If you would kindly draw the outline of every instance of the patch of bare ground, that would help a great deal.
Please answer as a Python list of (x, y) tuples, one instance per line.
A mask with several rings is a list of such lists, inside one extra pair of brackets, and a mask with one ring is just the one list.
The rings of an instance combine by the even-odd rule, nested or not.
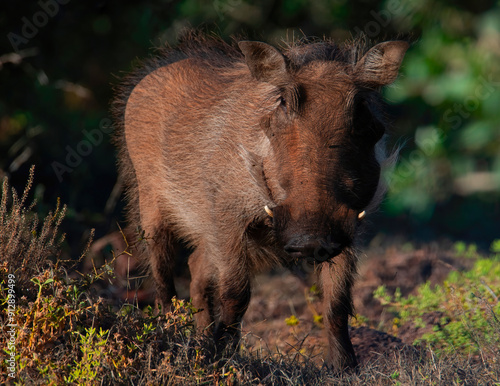
[[(259, 348), (272, 353), (279, 353), (295, 357), (299, 360), (306, 358), (321, 366), (323, 362), (323, 355), (327, 350), (327, 343), (321, 323), (315, 322), (314, 316), (321, 313), (321, 305), (320, 300), (309, 295), (309, 287), (298, 277), (288, 272), (281, 272), (272, 276), (267, 275), (259, 277), (254, 294), (243, 324), (244, 344), (249, 347)], [(403, 352), (407, 355), (417, 354), (415, 349), (398, 338), (365, 326), (351, 328), (350, 332), (354, 348), (360, 363), (365, 364), (377, 360), (383, 355), (389, 356), (393, 353)], [(286, 324), (286, 318), (295, 315), (299, 323), (291, 326)]]
[[(390, 248), (383, 253), (365, 255), (360, 264), (360, 273), (354, 292), (354, 301), (357, 314), (367, 318), (366, 326), (351, 328), (352, 341), (360, 363), (366, 363), (375, 360), (381, 356), (403, 351), (407, 355), (416, 355), (416, 349), (411, 346), (415, 339), (432, 330), (433, 325), (439, 323), (439, 313), (433, 312), (423, 315), (426, 327), (416, 327), (411, 324), (400, 326), (396, 337), (378, 330), (393, 318), (373, 296), (373, 292), (381, 285), (385, 285), (389, 293), (393, 293), (399, 287), (403, 296), (413, 293), (418, 286), (428, 281), (433, 285), (442, 283), (452, 269), (461, 270), (469, 269), (473, 263), (472, 259), (454, 257), (451, 252), (443, 251), (431, 247), (427, 247), (405, 253), (395, 248)], [(326, 343), (320, 323), (315, 322), (315, 315), (321, 314), (321, 306), (319, 298), (311, 295), (309, 283), (287, 270), (257, 277), (251, 302), (244, 319), (243, 329), (246, 334), (246, 344), (259, 347), (265, 347), (271, 351), (289, 354), (306, 355), (318, 364), (322, 363), (322, 353), (326, 351)], [(286, 324), (285, 319), (294, 314), (298, 319), (299, 323), (293, 327)], [(355, 319), (353, 325), (360, 324)]]

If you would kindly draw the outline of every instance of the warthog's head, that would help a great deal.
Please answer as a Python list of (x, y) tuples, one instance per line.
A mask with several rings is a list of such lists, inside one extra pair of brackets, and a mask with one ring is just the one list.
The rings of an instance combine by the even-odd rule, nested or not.
[(261, 125), (270, 143), (271, 150), (264, 160), (264, 174), (272, 203), (265, 208), (272, 220), (276, 235), (287, 253), (295, 258), (305, 258), (323, 261), (333, 258), (352, 244), (360, 222), (375, 205), (381, 189), (380, 178), (381, 164), (386, 157), (382, 140), (385, 132), (383, 105), (379, 92), (380, 88), (395, 80), (408, 43), (400, 41), (392, 41), (378, 44), (357, 59), (355, 50), (342, 51), (332, 44), (322, 43), (293, 47), (285, 55), (265, 43), (244, 41), (239, 43), (251, 73), (258, 80), (275, 86), (274, 106), (271, 113), (262, 119)]

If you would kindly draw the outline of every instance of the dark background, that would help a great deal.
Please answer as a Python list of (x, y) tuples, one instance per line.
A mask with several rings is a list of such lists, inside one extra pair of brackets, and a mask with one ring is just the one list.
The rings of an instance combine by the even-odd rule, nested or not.
[[(37, 165), (33, 195), (38, 201), (37, 209), (42, 216), (55, 206), (58, 197), (70, 208), (63, 225), (70, 246), (77, 252), (91, 227), (96, 228), (97, 238), (117, 229), (117, 223), (124, 224), (123, 205), (116, 182), (115, 151), (109, 140), (109, 107), (113, 86), (138, 60), (154, 53), (152, 47), (175, 43), (179, 32), (188, 27), (202, 28), (227, 38), (238, 35), (279, 45), (280, 41), (304, 36), (331, 37), (341, 42), (363, 32), (375, 42), (401, 37), (413, 42), (404, 62), (399, 80), (384, 92), (391, 106), (393, 146), (404, 144), (400, 161), (391, 179), (391, 188), (366, 240), (391, 240), (395, 237), (414, 242), (457, 240), (475, 242), (485, 248), (500, 235), (500, 18), (500, 3), (492, 1), (399, 0), (381, 1), (344, 0), (222, 1), (100, 1), (54, 0), (31, 1), (3, 0), (0, 6), (0, 176), (7, 175), (12, 185), (22, 191), (31, 164)], [(93, 133), (92, 148), (85, 147), (88, 133)]]

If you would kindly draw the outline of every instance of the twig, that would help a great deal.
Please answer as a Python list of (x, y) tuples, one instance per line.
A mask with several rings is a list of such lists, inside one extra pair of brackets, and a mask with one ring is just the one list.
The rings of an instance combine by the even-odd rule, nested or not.
[(494, 292), (486, 283), (482, 278), (480, 281), (489, 293), (492, 295), (496, 302), (498, 302), (498, 298), (496, 294)]

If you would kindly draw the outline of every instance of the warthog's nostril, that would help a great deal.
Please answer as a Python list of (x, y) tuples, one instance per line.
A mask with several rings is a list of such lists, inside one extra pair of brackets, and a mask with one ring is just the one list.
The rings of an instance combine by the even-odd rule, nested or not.
[(288, 253), (302, 252), (303, 248), (302, 246), (294, 245), (290, 244), (286, 244), (288, 245), (285, 245), (284, 250)]
[(327, 242), (321, 239), (319, 246), (315, 249), (314, 254), (314, 259), (321, 262), (329, 259), (336, 256), (342, 252), (342, 245), (338, 243), (331, 242)]

